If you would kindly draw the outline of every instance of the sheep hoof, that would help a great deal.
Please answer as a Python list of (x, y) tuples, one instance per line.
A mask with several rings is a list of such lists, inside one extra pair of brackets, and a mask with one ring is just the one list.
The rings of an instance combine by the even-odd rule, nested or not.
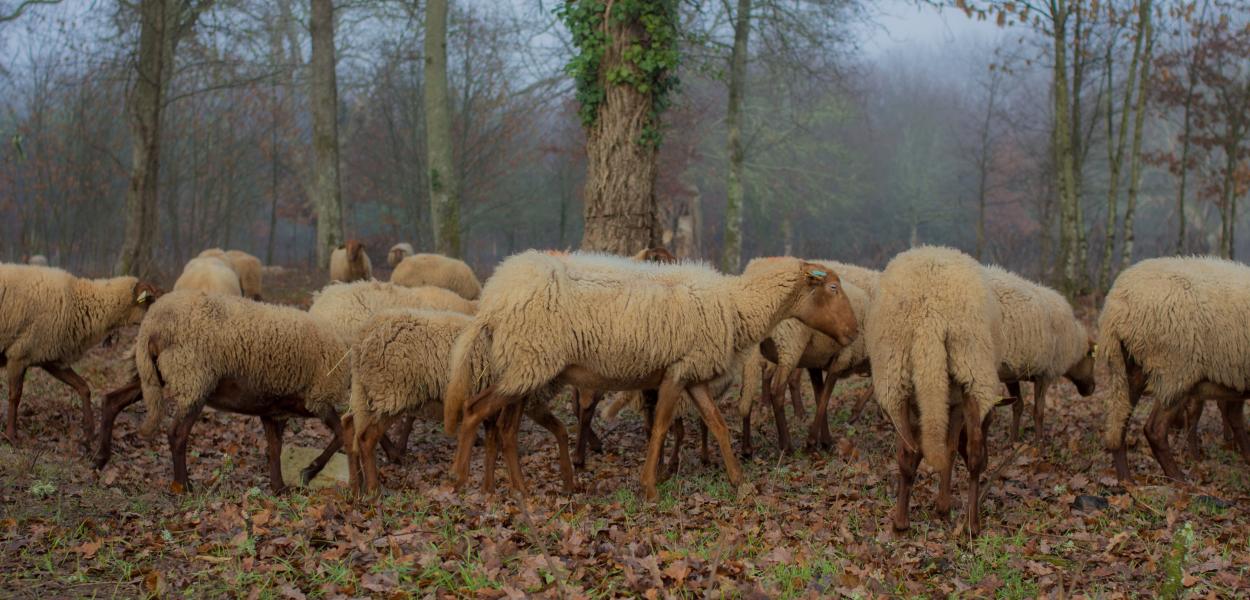
[(169, 488), (170, 492), (175, 495), (181, 495), (185, 494), (189, 492), (189, 486), (177, 481), (170, 482)]
[(310, 466), (300, 470), (300, 481), (303, 486), (307, 487), (316, 476), (319, 471)]

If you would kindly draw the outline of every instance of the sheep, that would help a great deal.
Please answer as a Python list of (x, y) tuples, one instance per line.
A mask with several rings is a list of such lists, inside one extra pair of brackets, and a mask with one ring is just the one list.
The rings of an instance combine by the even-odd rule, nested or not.
[(18, 409), (22, 395), (26, 370), (31, 367), (38, 367), (75, 390), (81, 401), (84, 444), (90, 444), (94, 438), (94, 417), (89, 385), (72, 368), (73, 363), (117, 328), (140, 322), (150, 303), (161, 293), (155, 287), (132, 276), (95, 280), (76, 277), (60, 269), (48, 267), (0, 264), (0, 366), (7, 368), (8, 408), (5, 435), (16, 446)]
[[(921, 456), (941, 475), (937, 511), (944, 516), (950, 514), (950, 456), (959, 446), (969, 473), (967, 527), (974, 537), (980, 530), (979, 508), (980, 478), (987, 460), (986, 434), (992, 409), (999, 402), (997, 369), (1001, 334), (1001, 312), (984, 270), (972, 257), (951, 248), (923, 246), (896, 255), (885, 268), (865, 323), (865, 341), (871, 363), (875, 398), (897, 430), (899, 477), (893, 526), (896, 531), (908, 530), (910, 493)], [(919, 444), (912, 428), (913, 411), (919, 413)]]
[(34, 266), (42, 266), (46, 267), (49, 266), (49, 261), (44, 255), (40, 254), (35, 254), (29, 256), (24, 262), (29, 265)]
[(1001, 308), (1002, 320), (1002, 343), (998, 376), (1008, 386), (1009, 396), (1017, 399), (1012, 405), (1011, 443), (1016, 443), (1023, 409), (1023, 399), (1020, 393), (1020, 382), (1034, 382), (1034, 429), (1037, 440), (1044, 440), (1045, 391), (1059, 378), (1066, 377), (1074, 384), (1081, 396), (1089, 396), (1094, 390), (1093, 340), (1083, 324), (1077, 319), (1069, 302), (1057, 291), (1025, 279), (998, 266), (985, 266), (986, 276)]
[(405, 258), (411, 256), (415, 253), (413, 246), (405, 241), (392, 246), (388, 253), (387, 258), (389, 266), (393, 269)]
[(192, 259), (185, 265), (181, 274), (174, 284), (173, 290), (198, 290), (206, 292), (232, 296), (242, 296), (239, 277), (234, 269), (222, 259), (210, 257)]
[[(846, 343), (857, 334), (855, 319), (836, 276), (796, 258), (755, 259), (740, 276), (726, 276), (700, 264), (664, 265), (589, 253), (554, 256), (531, 250), (506, 259), (489, 279), (475, 321), (461, 336), (452, 355), (452, 375), (443, 407), (447, 432), (460, 431), (452, 472), (458, 487), (466, 480), (472, 441), (479, 423), (503, 409), (515, 413), (514, 402), (555, 383), (602, 390), (659, 389), (658, 402), (642, 478), (645, 498), (655, 500), (659, 453), (681, 391), (688, 389), (718, 443), (732, 484), (741, 484), (741, 469), (729, 443), (726, 424), (711, 399), (706, 383), (732, 368), (736, 354), (759, 342), (780, 320), (793, 316)], [(487, 347), (490, 359), (483, 374), (465, 357), (477, 346)], [(471, 382), (485, 377), (491, 384), (470, 403)]]
[[(862, 336), (855, 338), (849, 346), (844, 346), (791, 318), (779, 324), (761, 344), (764, 357), (778, 364), (769, 377), (764, 397), (772, 407), (779, 436), (778, 445), (782, 452), (792, 451), (784, 410), (784, 389), (789, 382), (798, 383), (792, 376), (797, 368), (807, 369), (817, 401), (816, 411), (808, 431), (807, 446), (811, 450), (819, 446), (832, 447), (833, 441), (828, 426), (828, 406), (833, 391), (839, 378), (855, 373), (867, 373), (867, 354)], [(866, 317), (871, 296), (868, 290), (875, 290), (880, 274), (873, 270), (831, 261), (818, 261), (820, 265), (839, 275), (858, 322), (863, 323)], [(743, 453), (748, 456), (752, 453), (750, 415), (753, 404), (744, 392), (737, 408), (742, 419)], [(801, 400), (801, 392), (791, 387), (792, 399)], [(802, 417), (801, 411), (796, 410), (796, 416)]]
[(190, 432), (205, 404), (219, 410), (260, 417), (265, 430), (271, 486), (275, 494), (284, 491), (280, 460), (285, 419), (292, 417), (319, 417), (334, 433), (334, 439), (322, 454), (301, 473), (306, 484), (341, 446), (340, 422), (336, 406), (346, 401), (350, 371), (341, 363), (349, 347), (336, 328), (298, 309), (194, 291), (177, 291), (166, 295), (151, 308), (141, 325), (135, 342), (134, 361), (147, 413), (139, 434), (150, 439), (162, 423), (166, 405), (166, 392), (173, 398), (175, 421), (168, 434), (174, 473), (173, 492), (189, 490), (185, 453)]
[(396, 284), (411, 287), (431, 285), (451, 290), (469, 300), (476, 300), (481, 292), (481, 284), (469, 266), (460, 260), (437, 254), (416, 254), (403, 259), (392, 272), (390, 281)]
[(235, 250), (224, 251), (219, 248), (211, 248), (200, 253), (199, 258), (219, 258), (228, 264), (236, 273), (239, 279), (241, 291), (244, 296), (257, 301), (262, 300), (262, 275), (265, 269), (262, 262), (256, 257), (243, 251)]
[(330, 263), (330, 280), (346, 283), (355, 281), (372, 279), (372, 269), (370, 260), (365, 250), (364, 244), (357, 240), (348, 240), (344, 246), (340, 246), (332, 252)]
[(1112, 455), (1117, 477), (1123, 482), (1131, 481), (1124, 442), (1127, 423), (1142, 394), (1149, 391), (1156, 400), (1143, 432), (1158, 463), (1168, 477), (1181, 482), (1186, 478), (1172, 458), (1167, 436), (1169, 426), (1191, 398), (1217, 399), (1242, 456), (1250, 463), (1250, 445), (1240, 404), (1250, 392), (1250, 337), (1246, 333), (1246, 322), (1250, 314), (1250, 267), (1214, 257), (1174, 257), (1143, 260), (1122, 272), (1111, 287), (1099, 319), (1096, 364), (1106, 375), (1104, 446)]
[[(352, 491), (373, 495), (378, 492), (379, 484), (375, 449), (391, 422), (402, 416), (409, 415), (432, 403), (440, 405), (449, 374), (447, 358), (459, 333), (471, 323), (472, 317), (460, 313), (422, 310), (390, 310), (377, 314), (364, 328), (361, 339), (353, 354), (350, 411), (342, 420), (349, 464), (350, 484)], [(572, 467), (569, 460), (567, 432), (543, 402), (532, 402), (527, 408), (530, 417), (553, 433), (558, 443), (561, 468), (566, 492), (571, 493), (574, 485)], [(497, 435), (487, 435), (487, 475), (483, 482), (485, 491), (493, 491), (494, 451)], [(515, 446), (503, 445), (508, 461), (515, 460)], [(486, 357), (480, 356), (471, 360), (482, 361)]]

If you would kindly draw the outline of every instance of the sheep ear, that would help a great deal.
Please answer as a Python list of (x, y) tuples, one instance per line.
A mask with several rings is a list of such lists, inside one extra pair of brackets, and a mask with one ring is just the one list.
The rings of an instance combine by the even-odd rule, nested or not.
[(828, 275), (826, 271), (818, 269), (812, 269), (807, 271), (807, 275), (809, 283), (820, 284), (824, 282)]

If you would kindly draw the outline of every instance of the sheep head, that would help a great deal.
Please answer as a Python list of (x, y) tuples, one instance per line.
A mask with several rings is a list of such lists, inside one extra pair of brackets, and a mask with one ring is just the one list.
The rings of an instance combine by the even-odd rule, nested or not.
[(830, 271), (821, 265), (802, 261), (801, 265), (804, 275), (806, 288), (802, 294), (791, 315), (810, 327), (833, 338), (842, 346), (849, 346), (858, 335), (858, 325), (850, 302), (843, 290), (840, 279), (837, 274)]
[(130, 311), (127, 315), (126, 324), (137, 324), (141, 322), (148, 309), (163, 293), (161, 289), (150, 283), (142, 281), (139, 281), (133, 286), (131, 298), (132, 298)]
[(642, 262), (653, 262), (665, 264), (670, 264), (678, 262), (678, 258), (665, 248), (661, 246), (646, 248), (634, 256), (633, 259)]
[(1087, 397), (1095, 392), (1095, 366), (1096, 344), (1092, 339), (1087, 339), (1087, 352), (1064, 374), (1075, 386), (1082, 397)]
[(348, 241), (345, 246), (348, 259), (352, 262), (360, 261), (360, 255), (364, 248), (364, 244), (357, 240), (353, 239)]
[(406, 249), (397, 244), (396, 246), (392, 247), (388, 254), (388, 264), (392, 267), (396, 266), (408, 255)]

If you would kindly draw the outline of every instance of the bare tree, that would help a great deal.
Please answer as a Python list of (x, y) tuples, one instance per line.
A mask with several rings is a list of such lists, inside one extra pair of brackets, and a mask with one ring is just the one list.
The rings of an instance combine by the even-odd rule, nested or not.
[(312, 43), (311, 74), (311, 90), (313, 121), (314, 183), (312, 189), (313, 201), (317, 218), (317, 241), (316, 256), (319, 267), (324, 269), (328, 266), (331, 252), (344, 241), (342, 201), (340, 183), (338, 137), (338, 100), (334, 30), (334, 10), (332, 0), (311, 0), (310, 31)]
[(448, 0), (428, 0), (426, 10), (424, 48), (425, 71), (424, 94), (427, 151), (429, 164), (428, 178), (435, 245), (439, 252), (451, 256), (460, 256), (460, 227), (459, 218), (460, 200), (459, 179), (454, 160), (450, 101), (448, 89), (447, 58), (447, 46)]

